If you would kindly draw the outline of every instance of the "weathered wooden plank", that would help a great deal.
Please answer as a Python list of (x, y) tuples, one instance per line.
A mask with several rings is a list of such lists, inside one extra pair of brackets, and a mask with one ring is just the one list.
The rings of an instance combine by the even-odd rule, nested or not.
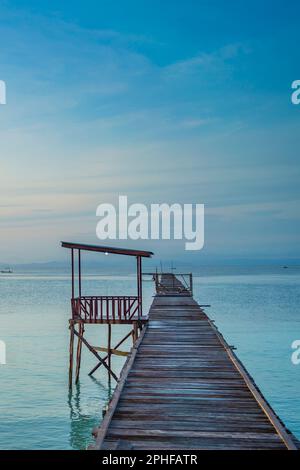
[(257, 434), (256, 432), (226, 432), (218, 430), (213, 431), (196, 431), (176, 430), (170, 429), (166, 430), (158, 429), (150, 429), (140, 428), (130, 429), (115, 425), (114, 427), (110, 426), (108, 433), (109, 437), (118, 436), (129, 437), (131, 436), (140, 438), (144, 436), (147, 437), (166, 437), (185, 438), (183, 437), (192, 438), (205, 438), (203, 439), (214, 438), (221, 439), (252, 440), (267, 441), (281, 444), (282, 442), (279, 436), (273, 433), (261, 433)]
[(152, 438), (151, 440), (143, 438), (141, 440), (130, 438), (130, 440), (120, 439), (115, 440), (111, 438), (107, 438), (103, 445), (102, 449), (107, 450), (118, 449), (123, 447), (116, 447), (117, 443), (126, 442), (129, 449), (138, 450), (179, 450), (177, 451), (184, 450), (277, 450), (283, 448), (276, 443), (275, 444), (253, 441), (250, 442), (246, 441), (238, 441), (230, 439), (221, 442), (215, 439), (194, 439), (188, 438), (184, 439), (174, 438), (172, 439), (168, 438), (164, 440), (160, 439), (156, 439)]
[[(157, 420), (147, 420), (145, 423), (145, 417), (141, 419), (126, 419), (122, 418), (118, 415), (115, 415), (110, 425), (110, 429), (117, 429), (122, 428), (139, 430), (148, 429), (158, 429), (164, 431), (171, 429), (174, 431), (197, 431), (199, 427), (199, 423), (195, 419), (192, 421), (187, 421), (183, 418), (177, 421), (173, 420), (165, 420), (161, 421)], [(245, 421), (237, 423), (236, 421), (232, 422), (228, 422), (227, 420), (219, 420), (219, 425), (223, 432), (231, 432), (242, 431), (245, 435), (247, 432), (264, 433), (268, 433), (274, 436), (273, 431), (269, 426), (269, 422), (264, 422), (260, 423), (256, 421), (252, 422)], [(206, 436), (208, 432), (216, 431), (216, 424), (214, 418), (209, 421), (203, 420), (201, 422), (201, 429)]]

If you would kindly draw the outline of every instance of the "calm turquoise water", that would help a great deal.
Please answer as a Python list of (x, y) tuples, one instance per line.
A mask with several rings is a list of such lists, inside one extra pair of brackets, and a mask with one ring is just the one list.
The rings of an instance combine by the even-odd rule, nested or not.
[[(0, 339), (7, 343), (7, 364), (0, 366), (0, 449), (83, 449), (91, 442), (91, 429), (100, 421), (103, 407), (113, 390), (108, 387), (107, 374), (101, 367), (93, 379), (86, 374), (95, 364), (93, 356), (84, 348), (80, 383), (69, 396), (67, 382), (68, 354), (68, 329), (70, 284), (68, 275), (59, 275), (27, 272), (0, 276)], [(292, 431), (300, 438), (300, 366), (291, 365), (291, 341), (300, 338), (300, 315), (299, 311), (300, 295), (300, 270), (296, 268), (285, 270), (279, 268), (263, 269), (205, 269), (195, 281), (195, 296), (200, 303), (211, 304), (211, 308), (206, 310), (229, 342), (237, 347), (237, 353), (244, 363), (271, 404)], [(90, 275), (84, 281), (85, 292), (89, 294), (135, 294), (135, 277), (105, 277)], [(93, 345), (105, 345), (106, 326), (90, 326), (87, 330), (87, 336)], [(146, 308), (150, 305), (153, 288), (152, 283), (144, 282), (144, 293)], [(116, 326), (113, 330), (113, 339), (116, 343), (127, 331), (126, 327)], [(113, 358), (114, 370), (119, 371), (122, 366), (121, 358)]]

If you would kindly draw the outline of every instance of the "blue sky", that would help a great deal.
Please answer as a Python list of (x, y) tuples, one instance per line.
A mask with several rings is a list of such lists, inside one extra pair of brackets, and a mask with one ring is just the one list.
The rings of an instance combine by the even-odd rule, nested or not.
[(63, 258), (58, 243), (62, 238), (96, 243), (96, 206), (102, 202), (116, 202), (118, 194), (127, 194), (130, 202), (197, 202), (206, 204), (205, 249), (195, 255), (184, 253), (183, 244), (143, 242), (139, 245), (154, 250), (159, 257), (183, 257), (189, 261), (206, 262), (241, 260), (299, 259), (299, 174), (300, 106), (291, 105), (291, 82), (300, 78), (299, 25), (299, 2), (268, 1), (163, 1), (81, 1), (65, 2), (53, 1), (5, 1), (0, 3), (0, 78), (7, 84), (7, 104), (0, 107), (0, 261), (13, 262), (43, 261)]

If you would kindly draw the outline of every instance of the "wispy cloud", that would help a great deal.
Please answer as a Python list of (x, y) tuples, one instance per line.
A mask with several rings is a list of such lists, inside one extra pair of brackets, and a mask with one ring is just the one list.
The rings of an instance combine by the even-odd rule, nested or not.
[[(250, 41), (216, 41), (214, 46), (207, 46), (205, 39), (198, 40), (198, 52), (169, 42), (164, 47), (172, 52), (172, 61), (156, 60), (147, 52), (154, 44), (159, 50), (162, 38), (133, 31), (124, 33), (116, 29), (91, 28), (55, 17), (11, 9), (2, 12), (0, 39), (3, 45), (0, 60), (1, 79), (7, 80), (8, 105), (0, 109), (0, 135), (1, 147), (0, 176), (1, 198), (0, 215), (2, 246), (10, 246), (10, 254), (14, 253), (21, 227), (33, 253), (37, 238), (46, 252), (64, 233), (94, 237), (94, 210), (99, 203), (113, 201), (122, 191), (134, 202), (200, 202), (206, 204), (208, 217), (216, 223), (214, 242), (231, 221), (235, 228), (230, 245), (233, 249), (245, 225), (251, 239), (258, 218), (279, 223), (279, 232), (284, 230), (282, 221), (296, 222), (299, 191), (299, 169), (294, 151), (299, 145), (298, 125), (291, 126), (285, 103), (285, 97), (260, 89), (253, 72), (257, 55)], [(268, 247), (267, 235), (261, 230), (261, 243)], [(254, 227), (246, 225), (250, 218)]]
[(180, 60), (170, 64), (164, 68), (164, 75), (169, 78), (180, 78), (184, 75), (214, 71), (224, 72), (231, 60), (238, 58), (239, 55), (248, 54), (251, 52), (251, 48), (245, 44), (238, 43), (234, 44), (229, 44), (215, 51), (209, 53), (205, 52), (202, 52), (197, 55), (187, 59)]
[(180, 124), (183, 128), (189, 128), (191, 129), (198, 128), (207, 124), (211, 123), (212, 119), (190, 118), (192, 119), (187, 119), (183, 120)]
[(261, 202), (230, 205), (217, 207), (208, 207), (206, 211), (207, 216), (216, 216), (228, 219), (241, 219), (241, 217), (253, 216), (258, 217), (264, 217), (269, 218), (270, 216), (274, 219), (288, 220), (292, 219), (299, 220), (299, 211), (300, 199), (294, 200), (285, 201), (279, 200), (272, 202)]

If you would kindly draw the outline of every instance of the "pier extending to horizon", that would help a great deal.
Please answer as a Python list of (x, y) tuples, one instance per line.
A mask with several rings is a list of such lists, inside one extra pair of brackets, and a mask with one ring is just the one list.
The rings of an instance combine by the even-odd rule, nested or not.
[(190, 288), (185, 285), (172, 273), (154, 274), (156, 294), (149, 312), (148, 320), (143, 323), (140, 336), (136, 340), (124, 366), (119, 380), (101, 425), (93, 431), (95, 442), (90, 448), (96, 450), (133, 449), (152, 450), (253, 449), (297, 449), (297, 440), (285, 427), (263, 396), (246, 370), (203, 309), (193, 298), (191, 278)]

